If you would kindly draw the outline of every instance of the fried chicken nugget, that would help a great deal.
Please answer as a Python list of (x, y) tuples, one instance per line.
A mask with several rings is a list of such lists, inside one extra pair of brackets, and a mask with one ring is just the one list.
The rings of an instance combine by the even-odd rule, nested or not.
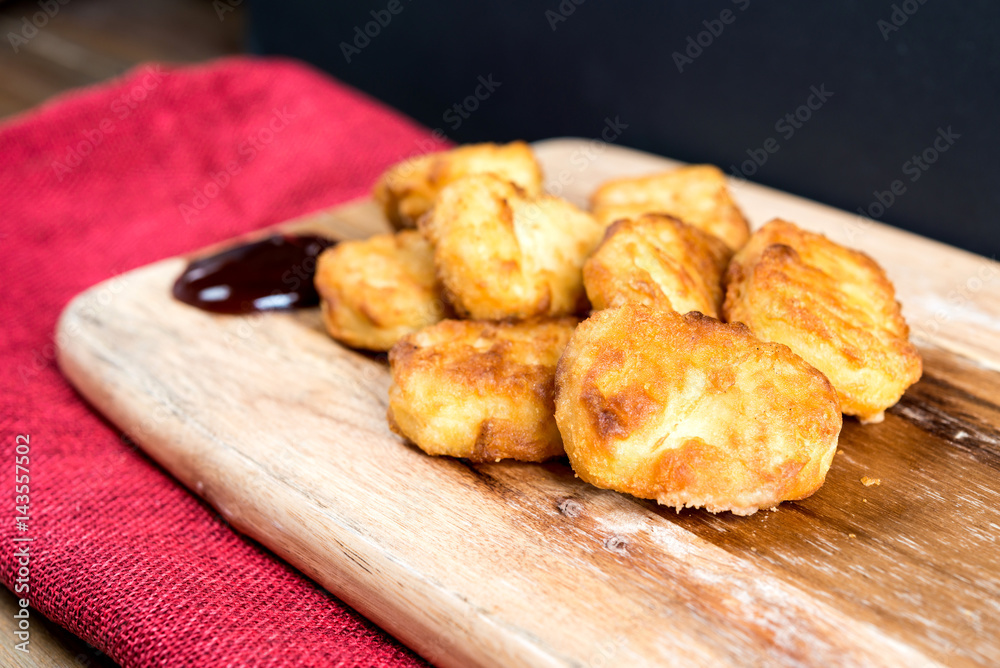
[(761, 339), (783, 343), (825, 374), (837, 390), (844, 413), (857, 416), (864, 422), (881, 422), (885, 409), (895, 404), (909, 386), (921, 378), (922, 364), (918, 351), (908, 340), (909, 330), (895, 297), (894, 288), (881, 267), (867, 255), (841, 246), (819, 234), (809, 233), (786, 221), (774, 219), (755, 233), (747, 245), (734, 257), (726, 275), (727, 291), (723, 312), (726, 320), (743, 322)]
[(721, 170), (711, 165), (692, 165), (643, 177), (616, 179), (603, 184), (591, 195), (591, 208), (596, 218), (605, 225), (621, 218), (635, 218), (645, 213), (663, 213), (677, 217), (685, 222), (720, 238), (734, 251), (739, 249), (749, 237), (750, 233), (747, 221), (729, 193), (725, 176)]
[(379, 234), (364, 240), (344, 241), (324, 251), (319, 257), (314, 281), (321, 298), (322, 319), (327, 330), (332, 337), (352, 347), (381, 351), (388, 350), (403, 336), (439, 321), (447, 315), (436, 278), (431, 247), (418, 231), (409, 230), (393, 234)]
[(731, 252), (721, 240), (673, 217), (660, 214), (646, 214), (635, 220), (621, 218), (608, 228), (600, 245), (584, 264), (583, 278), (587, 296), (595, 310), (635, 302), (681, 312), (698, 311), (717, 318), (723, 301), (722, 280)]
[(564, 453), (553, 415), (554, 376), (556, 363), (577, 322), (573, 317), (553, 320), (514, 323), (446, 320), (400, 340), (389, 353), (392, 381), (389, 393), (388, 421), (393, 431), (409, 439), (428, 454), (462, 457), (481, 462), (510, 458), (525, 461), (541, 461)]
[(373, 193), (374, 198), (383, 208), (390, 222), (398, 229), (415, 227), (420, 216), (430, 209), (436, 196), (443, 187), (467, 175), (489, 173), (514, 182), (530, 196), (541, 195), (543, 178), (541, 168), (529, 146), (524, 141), (516, 141), (505, 145), (486, 143), (461, 146), (451, 150), (423, 155), (397, 164), (385, 172), (376, 183)]
[(729, 325), (695, 312), (683, 314), (632, 303), (598, 312), (576, 329), (559, 363), (556, 380), (556, 419), (570, 461), (578, 476), (595, 486), (617, 490), (677, 508), (702, 506), (713, 513), (727, 510), (742, 516), (810, 495), (821, 486), (836, 450), (842, 419), (835, 392), (824, 375), (782, 345), (758, 341), (743, 325)]
[(429, 214), (420, 219), (420, 229), (434, 246), (435, 263), (447, 297), (461, 316), (484, 320), (523, 319), (535, 316), (562, 316), (582, 311), (587, 306), (582, 279), (582, 265), (601, 238), (604, 229), (591, 216), (564, 200), (552, 196), (529, 197), (514, 184), (493, 175), (475, 175), (459, 180), (443, 189)]

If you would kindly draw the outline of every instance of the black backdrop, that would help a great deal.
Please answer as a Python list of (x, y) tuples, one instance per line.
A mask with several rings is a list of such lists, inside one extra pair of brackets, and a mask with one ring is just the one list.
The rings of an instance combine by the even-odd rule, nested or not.
[(482, 1), (384, 0), (330, 3), (319, 0), (257, 0), (250, 8), (250, 40), (255, 51), (293, 55), (313, 63), (460, 142), (599, 135), (609, 117), (627, 125), (617, 142), (686, 161), (714, 163), (756, 181), (856, 212), (859, 206), (875, 218), (991, 257), (1000, 252), (1000, 167), (997, 162), (1000, 136), (1000, 3), (993, 0), (800, 1), (714, 0), (703, 2), (612, 2), (608, 0)]

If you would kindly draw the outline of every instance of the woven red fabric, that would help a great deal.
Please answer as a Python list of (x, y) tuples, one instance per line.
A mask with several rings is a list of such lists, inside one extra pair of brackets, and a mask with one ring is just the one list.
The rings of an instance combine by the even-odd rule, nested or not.
[[(97, 416), (61, 377), (54, 361), (53, 333), (57, 315), (73, 295), (117, 273), (364, 194), (382, 168), (434, 145), (425, 129), (317, 72), (290, 61), (236, 58), (190, 69), (144, 66), (111, 83), (65, 96), (0, 127), (0, 284), (2, 288), (0, 339), (0, 498), (8, 501), (0, 516), (0, 578), (11, 589), (18, 575), (15, 537), (30, 537), (30, 604), (126, 666), (413, 666), (424, 662), (255, 542), (236, 534), (213, 512)], [(15, 526), (14, 453), (17, 434), (30, 435), (30, 519), (25, 533)]]

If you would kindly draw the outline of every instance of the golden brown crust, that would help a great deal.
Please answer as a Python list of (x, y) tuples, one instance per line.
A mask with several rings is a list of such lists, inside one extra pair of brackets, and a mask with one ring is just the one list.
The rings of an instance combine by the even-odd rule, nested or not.
[(461, 179), (442, 189), (432, 210), (420, 220), (420, 229), (433, 244), (435, 264), (449, 301), (463, 317), (493, 320), (574, 314), (586, 308), (581, 269), (584, 261), (599, 241), (603, 228), (589, 215), (562, 199), (546, 196), (531, 198), (512, 183), (491, 175), (475, 175)]
[(727, 293), (723, 310), (726, 320), (743, 322), (761, 339), (783, 343), (827, 375), (838, 392), (843, 412), (867, 422), (881, 422), (884, 410), (896, 403), (908, 387), (920, 378), (923, 366), (918, 352), (908, 339), (908, 326), (903, 318), (892, 285), (882, 268), (866, 254), (840, 246), (823, 236), (805, 231), (789, 222), (775, 219), (756, 232), (746, 246), (735, 256), (726, 274)]
[(603, 184), (591, 195), (591, 208), (596, 218), (605, 225), (622, 218), (635, 218), (646, 213), (662, 213), (677, 217), (685, 222), (720, 238), (733, 251), (739, 249), (750, 236), (748, 223), (729, 193), (725, 176), (721, 170), (711, 165), (692, 165), (643, 177), (616, 179)]
[(715, 317), (719, 315), (723, 298), (722, 277), (731, 254), (727, 246), (719, 239), (673, 217), (660, 214), (647, 214), (634, 219), (617, 220), (607, 229), (603, 241), (586, 262), (583, 269), (583, 278), (587, 295), (594, 309), (602, 309), (634, 302), (681, 312), (696, 311)]
[(823, 375), (782, 345), (758, 341), (743, 325), (729, 325), (695, 312), (686, 315), (632, 303), (598, 312), (576, 329), (559, 362), (556, 379), (556, 420), (574, 471), (587, 482), (679, 508), (704, 506), (710, 511), (749, 514), (787, 500), (806, 498), (821, 486), (834, 455), (842, 422), (835, 391)]
[(492, 173), (515, 183), (531, 197), (541, 195), (543, 173), (528, 144), (521, 140), (504, 145), (486, 143), (461, 146), (451, 150), (422, 155), (399, 163), (386, 171), (374, 185), (373, 198), (381, 205), (390, 222), (398, 229), (415, 227), (418, 219), (429, 210), (441, 189), (462, 177), (473, 174)]
[(383, 351), (388, 350), (403, 336), (439, 321), (446, 315), (446, 307), (442, 300), (434, 269), (432, 251), (429, 244), (418, 232), (410, 230), (392, 234), (380, 234), (365, 240), (343, 242), (323, 252), (318, 259), (315, 284), (320, 295), (323, 323), (332, 337), (352, 347)]
[(392, 430), (412, 441), (428, 454), (464, 457), (479, 462), (509, 458), (525, 461), (541, 461), (564, 453), (554, 418), (554, 374), (557, 361), (577, 322), (573, 318), (515, 323), (446, 320), (400, 340), (389, 353), (392, 378), (388, 416)]

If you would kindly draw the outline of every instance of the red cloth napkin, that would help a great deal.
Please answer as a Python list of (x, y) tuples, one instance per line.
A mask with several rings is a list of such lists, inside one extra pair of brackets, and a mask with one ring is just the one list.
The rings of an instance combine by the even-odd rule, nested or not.
[[(293, 61), (238, 58), (183, 70), (154, 65), (139, 67), (117, 81), (63, 97), (0, 127), (0, 283), (2, 290), (0, 337), (0, 500), (0, 578), (9, 589), (18, 584), (18, 551), (29, 544), (29, 604), (126, 666), (413, 666), (424, 662), (252, 540), (235, 533), (208, 506), (189, 493), (83, 402), (59, 373), (54, 361), (53, 332), (58, 314), (73, 295), (117, 273), (365, 194), (380, 171), (395, 161), (435, 147), (427, 131), (359, 93)], [(16, 436), (29, 436), (30, 507), (25, 532), (16, 526), (14, 478)]]

